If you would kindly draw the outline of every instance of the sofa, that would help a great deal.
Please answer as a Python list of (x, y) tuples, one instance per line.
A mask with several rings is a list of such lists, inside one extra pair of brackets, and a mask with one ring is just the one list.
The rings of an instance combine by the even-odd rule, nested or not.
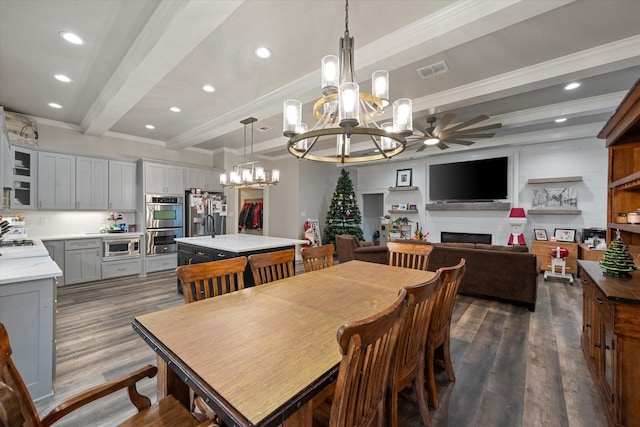
[(338, 262), (341, 263), (356, 259), (357, 260), (386, 264), (388, 263), (388, 252), (386, 246), (379, 246), (375, 245), (371, 242), (367, 242), (359, 241), (358, 238), (352, 235), (343, 234), (335, 236), (336, 249), (338, 257)]
[[(409, 240), (395, 240), (407, 244), (432, 244), (434, 248), (430, 255), (428, 269), (434, 271), (441, 267), (455, 265), (464, 257), (466, 261), (466, 273), (460, 285), (459, 293), (476, 296), (495, 298), (526, 305), (530, 311), (534, 311), (537, 297), (537, 278), (540, 271), (540, 264), (535, 255), (529, 252), (526, 246), (503, 246), (474, 243), (427, 243)], [(362, 253), (358, 259), (373, 262), (388, 263), (388, 252), (384, 257), (378, 252), (375, 257), (368, 253)]]

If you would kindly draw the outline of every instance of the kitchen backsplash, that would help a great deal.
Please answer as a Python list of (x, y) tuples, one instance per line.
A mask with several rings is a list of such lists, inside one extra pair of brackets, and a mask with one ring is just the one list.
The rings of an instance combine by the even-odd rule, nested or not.
[[(111, 212), (80, 212), (58, 211), (23, 211), (19, 212), (15, 211), (0, 211), (0, 216), (12, 216), (18, 213), (22, 214), (25, 218), (25, 225), (27, 232), (29, 238), (37, 238), (57, 236), (61, 235), (80, 234), (98, 232), (105, 227), (110, 226), (113, 222), (107, 219)], [(135, 212), (122, 213), (122, 220), (117, 221), (118, 223), (135, 224)]]

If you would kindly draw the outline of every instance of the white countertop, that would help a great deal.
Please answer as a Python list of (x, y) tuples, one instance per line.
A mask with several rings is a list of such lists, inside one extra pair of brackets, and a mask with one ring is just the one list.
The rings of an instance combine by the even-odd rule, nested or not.
[(223, 250), (238, 253), (289, 246), (300, 245), (308, 243), (306, 240), (284, 238), (243, 234), (227, 234), (223, 235), (216, 235), (215, 239), (210, 236), (204, 236), (180, 238), (174, 239), (179, 243), (184, 243), (209, 248)]
[(26, 281), (57, 277), (61, 276), (62, 272), (56, 263), (50, 258), (47, 250), (42, 243), (42, 241), (37, 239), (29, 239), (34, 241), (35, 245), (31, 246), (13, 247), (6, 247), (0, 248), (0, 285)]

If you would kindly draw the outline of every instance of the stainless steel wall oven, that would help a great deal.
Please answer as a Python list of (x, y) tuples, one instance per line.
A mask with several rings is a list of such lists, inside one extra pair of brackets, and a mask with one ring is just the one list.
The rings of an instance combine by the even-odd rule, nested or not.
[(152, 255), (177, 252), (177, 244), (174, 239), (183, 236), (183, 222), (184, 196), (178, 196), (146, 195), (146, 255)]

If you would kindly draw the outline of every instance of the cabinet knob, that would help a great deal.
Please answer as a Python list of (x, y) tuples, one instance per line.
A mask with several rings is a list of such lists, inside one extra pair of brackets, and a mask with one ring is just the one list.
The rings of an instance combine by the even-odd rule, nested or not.
[(595, 343), (594, 346), (596, 348), (601, 348), (601, 347), (600, 343)]
[(597, 304), (603, 304), (604, 301), (601, 299), (597, 297), (595, 297), (594, 300)]

